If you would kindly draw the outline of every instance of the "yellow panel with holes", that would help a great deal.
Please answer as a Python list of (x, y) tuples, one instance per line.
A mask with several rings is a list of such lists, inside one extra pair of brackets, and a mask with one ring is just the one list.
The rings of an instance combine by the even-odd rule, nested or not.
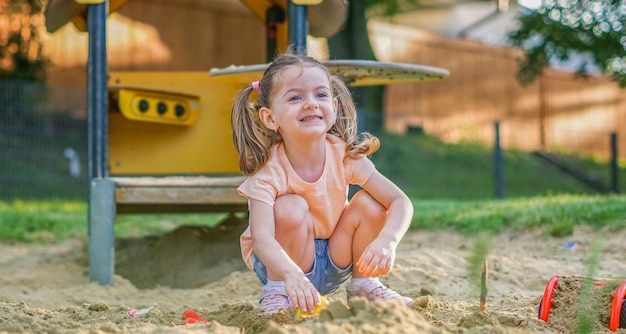
[[(233, 146), (230, 119), (232, 102), (237, 92), (249, 82), (233, 81), (226, 81), (222, 78), (210, 77), (208, 72), (111, 72), (109, 76), (109, 167), (111, 176), (136, 175), (240, 175), (238, 167), (238, 156)], [(174, 101), (198, 102), (197, 116), (185, 119), (191, 123), (181, 126), (175, 123), (155, 122), (147, 117), (157, 117), (150, 113), (144, 119), (128, 117), (126, 113), (137, 113), (138, 105), (133, 106), (128, 110), (117, 108), (123, 98), (138, 104), (143, 95), (152, 103), (169, 96)], [(173, 106), (175, 102), (170, 102), (167, 107)]]
[(120, 89), (117, 95), (118, 107), (123, 116), (131, 120), (167, 124), (188, 126), (194, 124), (198, 117), (199, 111), (199, 98), (195, 96), (164, 92), (132, 89)]

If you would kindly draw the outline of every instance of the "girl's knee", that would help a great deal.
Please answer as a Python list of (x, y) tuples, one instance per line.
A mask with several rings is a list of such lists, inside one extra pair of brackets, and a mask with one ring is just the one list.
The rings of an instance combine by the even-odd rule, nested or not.
[(387, 209), (381, 204), (373, 198), (370, 194), (363, 190), (361, 190), (355, 194), (350, 202), (350, 205), (364, 216), (370, 221), (375, 221), (384, 222), (387, 214)]
[(287, 195), (279, 196), (276, 200), (274, 206), (274, 216), (276, 225), (286, 226), (302, 226), (303, 221), (305, 221), (309, 215), (309, 209), (308, 204), (304, 198), (298, 195), (289, 194)]

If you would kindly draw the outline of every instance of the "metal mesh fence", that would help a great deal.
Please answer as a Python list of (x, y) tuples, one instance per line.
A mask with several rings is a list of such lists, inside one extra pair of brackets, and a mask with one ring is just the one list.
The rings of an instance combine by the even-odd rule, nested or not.
[(51, 86), (39, 83), (16, 81), (0, 81), (0, 200), (6, 201), (42, 199), (64, 199), (87, 200), (87, 136), (86, 113), (86, 93), (84, 88)]

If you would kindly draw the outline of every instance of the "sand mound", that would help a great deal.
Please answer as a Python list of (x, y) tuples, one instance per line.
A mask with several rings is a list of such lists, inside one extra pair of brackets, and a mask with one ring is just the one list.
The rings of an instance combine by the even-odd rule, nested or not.
[(245, 228), (246, 221), (232, 217), (225, 222), (215, 228), (192, 226), (182, 226), (171, 232), (160, 237), (133, 239), (120, 239), (116, 241), (116, 273), (128, 279), (139, 288), (152, 288), (158, 286), (165, 286), (173, 288), (195, 288), (217, 280), (237, 270), (243, 270), (245, 266), (241, 259), (239, 244), (239, 236)]

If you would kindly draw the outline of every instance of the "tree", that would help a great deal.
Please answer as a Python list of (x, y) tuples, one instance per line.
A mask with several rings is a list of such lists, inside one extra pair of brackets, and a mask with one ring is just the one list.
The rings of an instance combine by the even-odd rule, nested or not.
[[(340, 59), (354, 59), (375, 60), (375, 56), (369, 40), (366, 17), (365, 13), (366, 5), (363, 1), (350, 1), (347, 21), (344, 29), (332, 37), (328, 39), (329, 50), (331, 58)], [(383, 101), (382, 100), (384, 89), (381, 85), (373, 87), (360, 87), (352, 89), (354, 99), (359, 111), (359, 127), (365, 130), (379, 130), (381, 123)]]
[[(43, 84), (46, 78), (46, 68), (48, 61), (43, 54), (43, 46), (40, 40), (39, 30), (42, 25), (43, 20), (41, 0), (0, 0), (0, 80), (6, 80), (0, 88), (0, 110), (6, 119), (12, 119), (13, 123), (32, 120), (31, 116), (37, 103), (45, 94), (45, 88)], [(28, 83), (17, 83), (11, 81), (25, 81)]]
[(39, 30), (42, 25), (43, 17), (41, 13), (42, 9), (42, 0), (0, 0), (0, 79), (13, 79), (31, 81), (45, 81), (46, 75), (45, 69), (48, 61), (43, 52), (43, 46), (40, 40)]
[[(517, 77), (521, 84), (531, 84), (541, 72), (544, 67), (549, 66), (555, 61), (565, 61), (577, 56), (584, 56), (619, 84), (622, 88), (626, 87), (626, 3), (622, 0), (571, 0), (565, 1), (543, 0), (540, 7), (527, 13), (519, 18), (519, 28), (509, 35), (512, 44), (523, 49), (526, 57), (521, 62)], [(577, 73), (584, 75), (589, 74), (587, 64), (583, 63)]]

